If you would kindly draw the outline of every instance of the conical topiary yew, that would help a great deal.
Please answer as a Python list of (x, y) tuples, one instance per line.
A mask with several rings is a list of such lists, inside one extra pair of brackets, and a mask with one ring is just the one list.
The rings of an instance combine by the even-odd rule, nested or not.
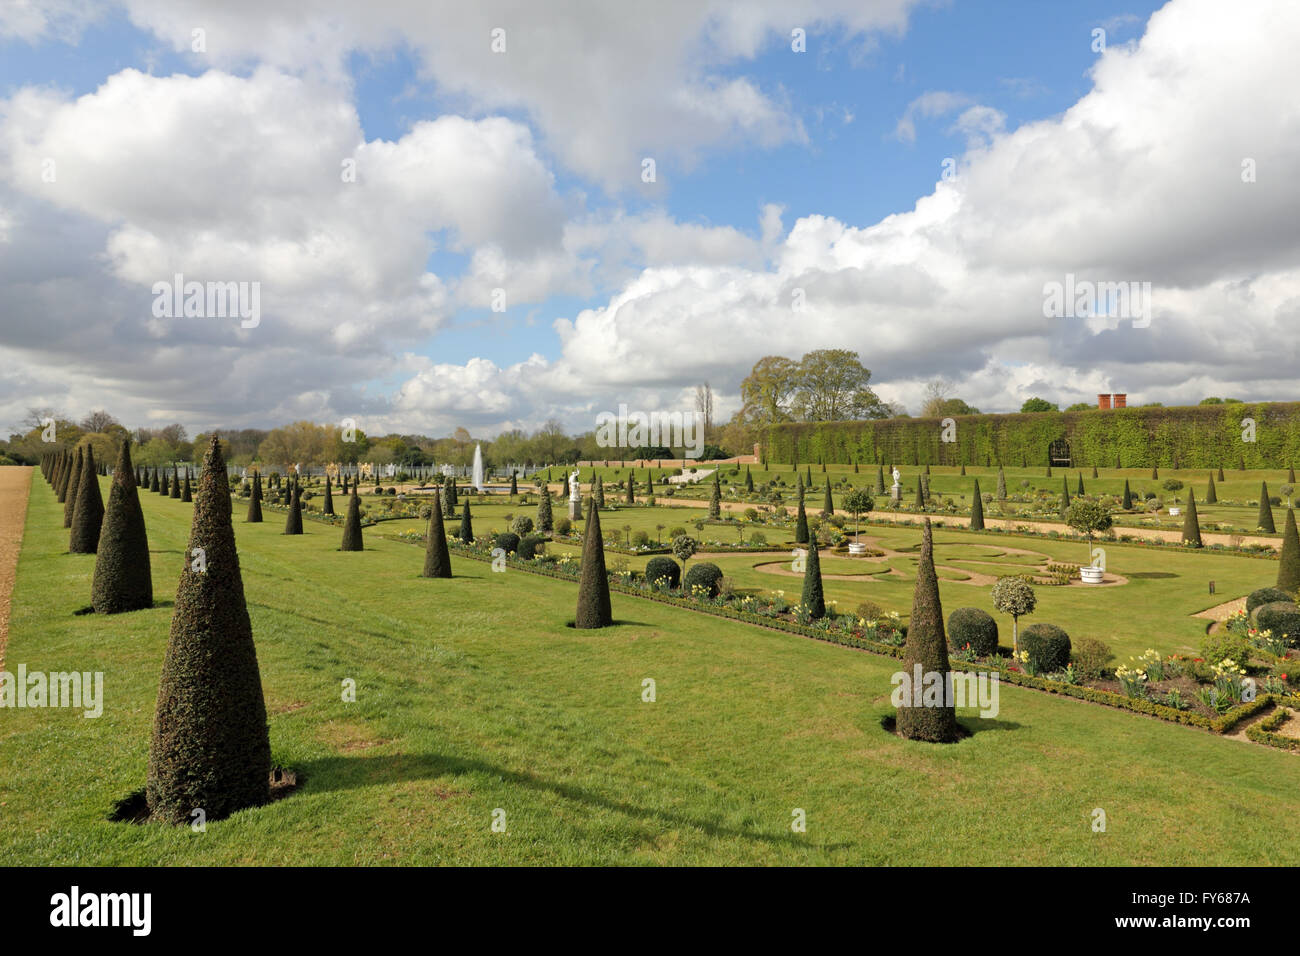
[(181, 501), (184, 503), (192, 503), (191, 477), (189, 468), (187, 466), (187, 471), (182, 488)]
[(458, 537), (464, 543), (473, 543), (474, 537), (469, 501), (466, 501), (463, 506), (462, 514)]
[[(422, 576), (428, 578), (452, 578), (449, 552), (441, 506), (433, 506), (431, 511), (426, 534), (426, 553)], [(467, 499), (465, 506), (467, 510), (469, 504)]]
[(808, 547), (800, 603), (807, 611), (812, 619), (822, 619), (825, 615), (825, 605), (822, 579), (820, 571), (819, 544), (816, 534), (812, 534)]
[(263, 804), (269, 799), (270, 745), (264, 698), (231, 521), (231, 501), (225, 464), (214, 433), (197, 485), (191, 531), (185, 554), (158, 695), (148, 763), (147, 802), (153, 819), (177, 824), (189, 822), (194, 809), (202, 809), (208, 820), (220, 819), (237, 811)]
[(332, 488), (330, 476), (326, 475), (324, 495), (324, 501), (322, 509), (322, 513), (328, 515), (335, 515), (333, 503)]
[(88, 443), (85, 448), (75, 506), (72, 517), (69, 545), (69, 553), (92, 554), (97, 552), (104, 513), (104, 508), (92, 448)]
[(83, 458), (83, 450), (79, 446), (75, 451), (69, 478), (68, 485), (64, 499), (64, 528), (71, 528), (79, 490)]
[(301, 488), (294, 482), (291, 491), (290, 507), (286, 519), (284, 534), (289, 535), (303, 535), (301, 500)]
[(1214, 476), (1212, 473), (1209, 477), (1209, 481), (1207, 493), (1205, 499), (1206, 503), (1217, 503), (1217, 494)]
[(823, 509), (823, 515), (834, 515), (834, 506), (831, 488), (828, 476), (825, 482)]
[(263, 521), (263, 517), (261, 505), (262, 497), (262, 485), (260, 473), (255, 473), (246, 518), (246, 523), (259, 523)]
[(110, 490), (109, 498), (101, 532), (92, 586), (92, 605), (96, 613), (119, 613), (151, 607), (153, 602), (150, 556), (144, 518), (139, 500), (135, 469), (131, 468), (130, 439), (126, 438), (122, 443)]
[(173, 468), (170, 490), (170, 498), (178, 500), (181, 498), (181, 491), (178, 468)]
[(344, 524), (344, 528), (340, 551), (360, 551), (364, 550), (360, 517), (360, 507), (354, 482), (352, 492), (349, 498), (348, 509)]
[(1300, 535), (1297, 530), (1294, 508), (1287, 508), (1276, 588), (1294, 596), (1300, 588)]
[[(553, 511), (549, 488), (543, 484), (537, 511), (537, 531), (547, 533), (553, 531)], [(468, 501), (465, 507), (468, 514)]]
[[(897, 732), (907, 739), (935, 742), (952, 742), (959, 738), (961, 731), (947, 696), (951, 675), (940, 595), (933, 560), (933, 545), (929, 518), (925, 521), (912, 610), (903, 655), (903, 669), (908, 682), (895, 690), (897, 709)], [(899, 694), (907, 688), (911, 693)], [(915, 686), (920, 679), (921, 687)]]
[(969, 526), (971, 530), (984, 530), (985, 528), (983, 504), (978, 479), (975, 479), (972, 503), (970, 524)]
[(1189, 488), (1189, 501), (1185, 516), (1181, 539), (1183, 544), (1198, 548), (1203, 547), (1194, 493)]
[(599, 510), (594, 499), (590, 502), (584, 533), (577, 607), (576, 627), (582, 629), (602, 628), (613, 625), (611, 603), (603, 547), (603, 538), (600, 525)]
[(1257, 526), (1263, 533), (1276, 533), (1269, 495), (1266, 482), (1261, 482), (1259, 509), (1257, 519)]

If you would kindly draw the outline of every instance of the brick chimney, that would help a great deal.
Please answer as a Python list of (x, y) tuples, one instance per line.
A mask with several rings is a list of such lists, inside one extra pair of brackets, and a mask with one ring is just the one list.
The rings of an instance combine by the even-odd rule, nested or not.
[(1115, 393), (1113, 396), (1113, 408), (1122, 408), (1126, 407), (1126, 393)]
[(1112, 407), (1111, 402), (1111, 394), (1098, 394), (1098, 409), (1109, 409)]

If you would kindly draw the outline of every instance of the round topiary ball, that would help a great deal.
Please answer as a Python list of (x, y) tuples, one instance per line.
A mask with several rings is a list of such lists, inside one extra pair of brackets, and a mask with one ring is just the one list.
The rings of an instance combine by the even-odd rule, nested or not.
[(1278, 602), (1293, 602), (1293, 596), (1275, 587), (1264, 587), (1251, 592), (1246, 598), (1246, 611), (1251, 614), (1262, 605)]
[(520, 537), (513, 533), (507, 531), (496, 536), (493, 540), (494, 547), (502, 549), (508, 554), (517, 552), (520, 544)]
[(647, 563), (645, 571), (645, 577), (648, 582), (653, 583), (662, 579), (668, 588), (675, 589), (680, 585), (681, 577), (680, 567), (677, 562), (665, 556), (657, 556), (650, 559)]
[(693, 593), (693, 589), (698, 586), (707, 589), (707, 594), (709, 598), (716, 597), (720, 592), (720, 582), (724, 574), (717, 565), (710, 562), (700, 562), (692, 565), (687, 571), (683, 583), (683, 588), (688, 594)]
[(949, 617), (947, 624), (947, 634), (950, 647), (954, 650), (960, 650), (968, 644), (973, 653), (982, 657), (996, 653), (999, 635), (997, 622), (991, 615), (979, 608), (964, 607), (954, 610)]
[(1031, 665), (1041, 674), (1065, 669), (1070, 662), (1071, 644), (1068, 634), (1062, 629), (1054, 625), (1043, 623), (1035, 623), (1020, 631), (1019, 640), (1020, 651), (1028, 653)]
[(1300, 607), (1290, 601), (1275, 601), (1263, 605), (1257, 608), (1254, 615), (1256, 626), (1261, 630), (1265, 629), (1271, 631), (1274, 637), (1284, 638), (1289, 646), (1294, 646), (1300, 639)]

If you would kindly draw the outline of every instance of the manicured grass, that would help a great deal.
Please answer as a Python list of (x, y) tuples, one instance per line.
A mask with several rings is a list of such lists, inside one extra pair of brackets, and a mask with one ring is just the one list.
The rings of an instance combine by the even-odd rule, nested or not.
[[(301, 791), (285, 800), (208, 825), (206, 832), (106, 822), (112, 802), (143, 785), (150, 727), (171, 610), (166, 606), (113, 618), (73, 613), (88, 603), (92, 557), (67, 555), (60, 508), (39, 476), (34, 484), (14, 599), (7, 668), (104, 671), (106, 710), (96, 721), (62, 710), (13, 710), (0, 714), (0, 845), (8, 862), (33, 864), (645, 864), (1296, 864), (1300, 859), (1293, 795), (1300, 784), (1300, 764), (1290, 754), (1096, 706), (1006, 686), (996, 720), (962, 714), (974, 736), (950, 747), (907, 743), (882, 731), (896, 661), (616, 594), (614, 630), (571, 630), (577, 588), (564, 582), (454, 557), (455, 579), (421, 580), (421, 549), (381, 537), (398, 523), (367, 529), (365, 553), (339, 553), (341, 530), (307, 522), (303, 536), (284, 537), (280, 521), (234, 525), (261, 667), (275, 760), (307, 775)], [(145, 495), (157, 599), (171, 602), (192, 506)], [(1089, 814), (1099, 806), (1108, 814), (1108, 833), (1092, 833)], [(341, 702), (342, 679), (357, 680), (357, 703)], [(807, 812), (807, 834), (789, 829), (796, 807)], [(490, 828), (497, 807), (506, 811), (507, 833)], [(657, 683), (657, 702), (641, 701), (646, 678)], [(916, 532), (897, 528), (899, 543)]]

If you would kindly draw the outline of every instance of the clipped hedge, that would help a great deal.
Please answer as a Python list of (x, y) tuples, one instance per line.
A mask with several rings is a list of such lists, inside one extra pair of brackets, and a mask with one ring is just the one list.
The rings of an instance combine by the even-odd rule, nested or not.
[(1258, 607), (1255, 612), (1255, 623), (1258, 628), (1270, 630), (1275, 636), (1289, 638), (1288, 645), (1300, 644), (1300, 607), (1290, 601), (1276, 601)]
[(695, 587), (702, 587), (706, 589), (709, 597), (717, 597), (720, 590), (720, 582), (724, 574), (717, 565), (710, 562), (696, 562), (688, 569), (683, 580), (683, 590), (688, 593), (692, 593)]
[(662, 579), (666, 580), (666, 586), (672, 589), (678, 588), (681, 580), (681, 570), (676, 561), (666, 557), (654, 557), (647, 562), (645, 570), (645, 579), (651, 582)]
[(1278, 602), (1293, 602), (1294, 596), (1274, 587), (1264, 587), (1251, 592), (1246, 598), (1246, 613), (1251, 613), (1263, 605)]
[[(899, 418), (874, 421), (791, 423), (768, 426), (762, 444), (768, 463), (825, 461), (846, 464), (855, 461), (925, 465), (1045, 464), (1052, 441), (1067, 440), (1074, 467), (1156, 467), (1206, 468), (1243, 462), (1248, 469), (1284, 468), (1300, 458), (1300, 403), (1244, 403), (1185, 407), (1131, 407), (1119, 409), (996, 415), (956, 416), (956, 441), (944, 442), (940, 418)], [(1242, 442), (1242, 419), (1248, 417), (1256, 422), (1256, 442)]]
[(1286, 750), (1295, 750), (1300, 749), (1300, 739), (1276, 733), (1278, 729), (1291, 719), (1291, 715), (1288, 711), (1279, 709), (1274, 713), (1245, 729), (1245, 733), (1248, 739), (1258, 743)]

